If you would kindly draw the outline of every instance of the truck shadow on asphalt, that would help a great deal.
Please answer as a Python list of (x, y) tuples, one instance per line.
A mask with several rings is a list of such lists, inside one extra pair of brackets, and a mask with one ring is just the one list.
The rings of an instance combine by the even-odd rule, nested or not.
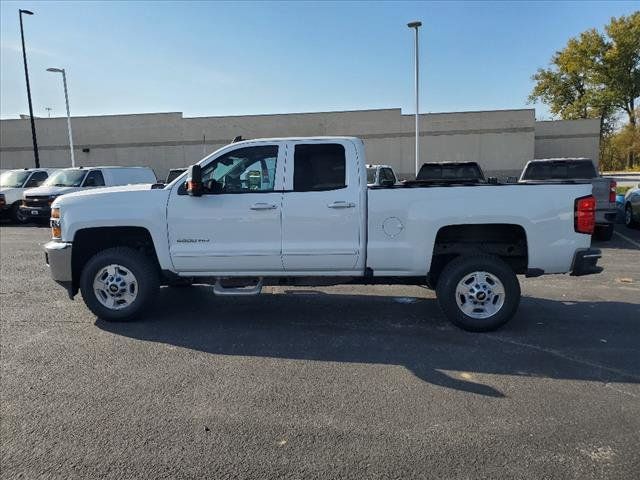
[(134, 339), (167, 344), (213, 354), (404, 366), (420, 379), (434, 385), (485, 396), (501, 398), (509, 395), (499, 389), (500, 375), (589, 381), (605, 383), (640, 383), (640, 305), (620, 302), (567, 302), (525, 297), (515, 318), (500, 331), (486, 334), (467, 333), (454, 327), (445, 319), (433, 299), (417, 299), (409, 303), (390, 296), (324, 294), (297, 291), (293, 294), (268, 294), (255, 297), (215, 297), (206, 286), (182, 289), (162, 289), (154, 309), (144, 317), (132, 323), (112, 323), (96, 319), (96, 325), (102, 330)]

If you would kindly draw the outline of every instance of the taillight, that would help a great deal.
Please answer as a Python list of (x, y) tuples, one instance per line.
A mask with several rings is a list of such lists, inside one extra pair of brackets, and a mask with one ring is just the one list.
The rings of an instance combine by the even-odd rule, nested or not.
[(611, 180), (610, 185), (609, 202), (611, 203), (615, 203), (616, 201), (616, 195), (617, 183), (615, 180)]
[(593, 234), (595, 226), (595, 215), (596, 201), (593, 195), (582, 197), (575, 200), (574, 217), (574, 228), (576, 232), (586, 234)]

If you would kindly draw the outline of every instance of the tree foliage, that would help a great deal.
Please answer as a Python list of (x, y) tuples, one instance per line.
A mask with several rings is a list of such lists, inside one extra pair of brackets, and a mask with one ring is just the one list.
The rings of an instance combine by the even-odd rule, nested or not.
[[(640, 11), (630, 15), (611, 19), (602, 33), (595, 29), (587, 30), (575, 38), (571, 38), (563, 49), (553, 54), (550, 67), (538, 69), (532, 78), (536, 83), (529, 97), (530, 102), (541, 101), (548, 105), (552, 114), (563, 119), (599, 118), (601, 122), (601, 131), (604, 138), (614, 134), (618, 114), (625, 114), (629, 126), (628, 131), (634, 134), (625, 133), (623, 127), (620, 138), (634, 138), (638, 121), (637, 105), (640, 94)], [(632, 147), (618, 149), (622, 151), (628, 151), (628, 162), (631, 167), (635, 159), (640, 156)]]
[[(601, 151), (600, 166), (601, 170), (606, 171), (623, 170), (633, 168), (633, 165), (629, 165), (628, 158), (640, 158), (640, 125), (628, 123), (619, 130), (605, 137), (601, 145)], [(640, 115), (640, 108), (636, 108), (635, 116), (636, 120)]]

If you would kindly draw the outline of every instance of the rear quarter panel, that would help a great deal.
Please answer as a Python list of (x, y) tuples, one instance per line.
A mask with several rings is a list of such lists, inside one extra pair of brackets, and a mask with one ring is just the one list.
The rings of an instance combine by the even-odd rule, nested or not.
[[(564, 273), (570, 270), (575, 250), (590, 247), (591, 236), (574, 232), (574, 202), (576, 198), (591, 194), (591, 185), (499, 185), (417, 188), (369, 189), (368, 194), (368, 231), (367, 266), (373, 269), (375, 275), (421, 276), (428, 272), (437, 233), (443, 227), (450, 225), (481, 224), (511, 224), (520, 226), (526, 231), (528, 248), (528, 268), (541, 268), (546, 273)], [(401, 230), (393, 226), (402, 225)]]

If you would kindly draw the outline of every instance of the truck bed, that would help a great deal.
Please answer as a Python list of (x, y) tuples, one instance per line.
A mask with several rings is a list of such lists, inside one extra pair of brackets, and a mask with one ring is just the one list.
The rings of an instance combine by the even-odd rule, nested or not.
[(546, 273), (563, 273), (570, 270), (574, 252), (578, 249), (590, 247), (590, 235), (576, 233), (573, 228), (574, 199), (591, 194), (591, 185), (587, 182), (565, 181), (555, 184), (512, 184), (430, 185), (414, 184), (368, 189), (367, 267), (373, 270), (375, 275), (387, 276), (423, 275), (427, 273), (430, 266), (435, 243), (440, 229), (448, 225), (499, 224), (518, 225), (526, 232), (529, 269), (541, 269)]

